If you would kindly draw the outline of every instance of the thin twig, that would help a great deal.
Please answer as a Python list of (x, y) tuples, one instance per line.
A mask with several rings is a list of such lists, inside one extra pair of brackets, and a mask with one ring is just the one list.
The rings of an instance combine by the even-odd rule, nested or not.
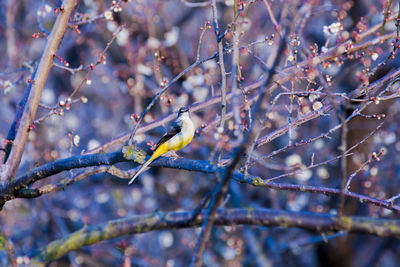
[(264, 0), (264, 4), (265, 4), (270, 18), (274, 26), (277, 27), (278, 25), (278, 23), (273, 12), (269, 3), (268, 4), (268, 0)]
[(382, 150), (377, 154), (374, 152), (370, 158), (362, 164), (361, 165), (358, 169), (351, 174), (347, 179), (347, 181), (345, 185), (345, 190), (348, 191), (350, 190), (350, 184), (352, 181), (352, 179), (368, 165), (372, 163), (375, 160), (379, 160), (379, 158), (382, 154), (383, 156), (383, 150)]
[(79, 91), (83, 86), (89, 79), (90, 75), (94, 70), (95, 66), (96, 66), (103, 63), (104, 65), (105, 63), (105, 56), (111, 45), (116, 39), (118, 35), (123, 29), (122, 25), (121, 27), (117, 28), (117, 29), (112, 35), (112, 36), (111, 40), (107, 43), (106, 47), (105, 47), (95, 63), (91, 65), (88, 71), (85, 76), (80, 83), (69, 96), (67, 99), (71, 99), (75, 94), (79, 92)]
[(206, 7), (210, 5), (210, 2), (207, 0), (203, 2), (190, 2), (186, 0), (181, 0), (181, 1), (185, 6), (192, 7)]
[(72, 74), (74, 74), (83, 70), (84, 70), (84, 69), (83, 65), (78, 66), (80, 67), (75, 68), (65, 67), (67, 66), (56, 63), (53, 63), (53, 66), (61, 69), (64, 70), (68, 71)]
[(94, 23), (96, 21), (101, 19), (105, 19), (105, 13), (108, 12), (113, 12), (113, 11), (115, 7), (120, 5), (123, 1), (124, 0), (117, 0), (115, 3), (115, 4), (110, 5), (110, 6), (106, 11), (91, 18), (85, 15), (82, 19), (75, 21), (73, 21), (67, 25), (71, 28), (76, 29), (76, 27), (81, 25)]
[(227, 101), (226, 103), (226, 73), (224, 61), (224, 55), (223, 51), (224, 51), (222, 40), (220, 36), (220, 31), (218, 23), (218, 12), (216, 4), (216, 0), (211, 0), (213, 19), (214, 31), (216, 38), (218, 49), (218, 63), (220, 67), (221, 84), (220, 88), (221, 92), (221, 117), (220, 126), (223, 130), (224, 127), (226, 110)]
[(352, 155), (352, 153), (347, 153), (343, 155), (339, 155), (333, 158), (326, 160), (322, 162), (318, 163), (311, 162), (310, 165), (305, 167), (306, 168), (301, 168), (298, 170), (297, 170), (270, 178), (267, 179), (266, 182), (271, 182), (280, 179), (284, 177), (300, 174), (304, 172), (306, 170), (311, 169), (328, 164), (329, 163), (337, 160), (343, 158), (345, 158)]
[(347, 144), (348, 130), (347, 123), (345, 119), (342, 115), (339, 115), (339, 117), (342, 122), (341, 142), (340, 146), (340, 150), (342, 150), (342, 154), (343, 156), (341, 162), (341, 194), (339, 200), (338, 213), (338, 217), (341, 218), (343, 214), (343, 212), (345, 201), (345, 195), (344, 195), (346, 179), (347, 175), (347, 158), (344, 157), (345, 154), (347, 149)]

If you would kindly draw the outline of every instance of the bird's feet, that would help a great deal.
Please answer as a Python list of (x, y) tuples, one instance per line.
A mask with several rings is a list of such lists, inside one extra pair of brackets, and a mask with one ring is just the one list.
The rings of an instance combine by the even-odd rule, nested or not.
[(176, 159), (183, 158), (177, 154), (176, 151), (170, 150), (172, 151), (169, 151), (166, 153), (164, 155), (171, 158)]

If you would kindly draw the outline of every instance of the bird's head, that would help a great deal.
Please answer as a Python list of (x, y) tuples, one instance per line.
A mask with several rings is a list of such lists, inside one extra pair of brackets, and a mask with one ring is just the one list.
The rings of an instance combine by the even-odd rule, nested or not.
[(185, 113), (188, 113), (189, 111), (189, 109), (185, 107), (181, 107), (178, 112), (178, 116), (180, 116)]

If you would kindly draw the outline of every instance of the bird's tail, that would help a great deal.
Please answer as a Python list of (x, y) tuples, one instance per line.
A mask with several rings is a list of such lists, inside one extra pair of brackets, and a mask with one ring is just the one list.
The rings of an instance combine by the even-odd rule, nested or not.
[(153, 160), (151, 157), (148, 161), (143, 164), (134, 176), (129, 182), (129, 184), (133, 183), (133, 182), (137, 177), (138, 175), (144, 171), (144, 170)]
[(156, 149), (148, 161), (145, 162), (140, 168), (134, 176), (130, 181), (129, 184), (131, 184), (137, 177), (140, 173), (142, 173), (147, 166), (156, 159), (162, 155), (166, 152), (164, 144), (160, 146), (160, 147)]

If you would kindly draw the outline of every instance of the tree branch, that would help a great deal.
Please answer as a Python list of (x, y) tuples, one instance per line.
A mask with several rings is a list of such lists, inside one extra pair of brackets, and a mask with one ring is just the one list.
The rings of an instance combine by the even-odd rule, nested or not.
[[(337, 224), (337, 218), (328, 214), (305, 212), (292, 212), (259, 208), (240, 208), (236, 209), (223, 209), (218, 211), (215, 215), (214, 225), (222, 226), (239, 224), (244, 225), (295, 227), (318, 232), (333, 231), (347, 231), (353, 233), (359, 233), (380, 236), (400, 236), (400, 220), (374, 219), (370, 217), (350, 217), (344, 216), (340, 224)], [(31, 257), (36, 261), (47, 263), (81, 247), (122, 236), (140, 233), (144, 233), (157, 230), (170, 229), (193, 228), (201, 225), (205, 219), (205, 214), (203, 213), (193, 219), (192, 217), (193, 211), (176, 211), (174, 212), (160, 212), (110, 221), (101, 224), (90, 226), (86, 226), (79, 230), (63, 238), (56, 240), (34, 253)]]
[[(139, 150), (131, 154), (134, 157), (126, 158), (122, 152), (102, 153), (90, 155), (81, 155), (55, 161), (33, 169), (25, 174), (17, 178), (6, 186), (0, 188), (0, 205), (2, 206), (7, 201), (16, 198), (35, 198), (51, 191), (26, 187), (34, 182), (65, 171), (78, 168), (97, 166), (104, 164), (110, 165), (133, 160), (139, 162), (143, 160), (142, 151)], [(241, 183), (246, 183), (258, 187), (264, 187), (277, 190), (284, 190), (314, 193), (335, 196), (340, 195), (340, 190), (334, 188), (295, 184), (270, 182), (258, 176), (246, 175), (236, 170), (233, 174), (233, 179)], [(161, 157), (151, 163), (150, 166), (170, 168), (207, 173), (213, 173), (222, 171), (223, 166), (216, 168), (210, 161), (196, 160), (191, 160), (182, 158), (178, 159), (165, 157)], [(393, 201), (379, 199), (347, 191), (345, 193), (346, 197), (352, 198), (364, 203), (370, 204), (391, 210), (400, 214), (400, 206), (393, 205)], [(82, 179), (78, 178), (66, 183), (61, 183), (55, 187), (62, 188)], [(85, 175), (86, 171), (77, 175), (77, 177), (86, 177), (90, 175)], [(90, 169), (88, 172), (98, 173), (97, 170)]]

